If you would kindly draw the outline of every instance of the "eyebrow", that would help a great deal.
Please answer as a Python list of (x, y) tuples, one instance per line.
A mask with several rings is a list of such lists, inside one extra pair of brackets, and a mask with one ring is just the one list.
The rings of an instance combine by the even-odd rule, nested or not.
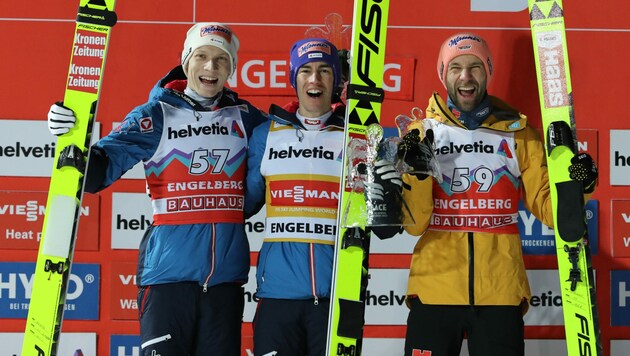
[[(463, 66), (464, 64), (458, 61), (454, 60), (449, 63), (448, 67), (450, 67), (453, 65)], [(469, 66), (482, 65), (483, 67), (483, 62), (479, 60), (472, 62), (467, 65)]]

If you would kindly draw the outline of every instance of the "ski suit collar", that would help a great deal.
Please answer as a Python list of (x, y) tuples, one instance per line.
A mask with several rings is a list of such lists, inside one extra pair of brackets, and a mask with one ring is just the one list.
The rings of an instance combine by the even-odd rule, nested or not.
[[(296, 117), (296, 113), (299, 107), (299, 101), (292, 101), (281, 107), (272, 103), (269, 109), (270, 118), (280, 123), (291, 125), (297, 128), (305, 129), (300, 120)], [(342, 103), (335, 103), (331, 105), (333, 112), (331, 116), (326, 122), (322, 130), (333, 127), (342, 129), (344, 128), (345, 110), (345, 105)]]
[[(480, 123), (479, 128), (485, 128), (507, 132), (518, 131), (527, 127), (527, 117), (511, 106), (495, 96), (488, 95), (491, 102), (492, 110), (490, 114), (484, 121)], [(442, 122), (446, 122), (459, 127), (466, 128), (457, 118), (449, 108), (446, 103), (435, 91), (430, 99), (426, 112), (426, 116)]]
[(460, 111), (449, 96), (447, 100), (447, 106), (450, 110), (464, 126), (471, 130), (476, 128), (491, 114), (492, 110), (492, 104), (490, 98), (486, 92), (483, 99), (476, 108), (469, 112)]

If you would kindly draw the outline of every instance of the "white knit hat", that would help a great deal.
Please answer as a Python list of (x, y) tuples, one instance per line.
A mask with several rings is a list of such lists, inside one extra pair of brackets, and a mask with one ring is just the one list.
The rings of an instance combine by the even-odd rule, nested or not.
[(188, 30), (182, 53), (181, 62), (185, 72), (189, 60), (192, 53), (198, 48), (206, 45), (210, 45), (221, 49), (227, 53), (229, 57), (231, 66), (230, 76), (235, 72), (237, 60), (237, 52), (239, 48), (239, 41), (237, 37), (227, 25), (216, 22), (208, 22), (204, 23), (197, 23)]

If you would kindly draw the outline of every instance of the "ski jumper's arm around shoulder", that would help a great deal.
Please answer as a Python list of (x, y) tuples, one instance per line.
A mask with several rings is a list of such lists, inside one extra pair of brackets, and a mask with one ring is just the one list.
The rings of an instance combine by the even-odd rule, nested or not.
[(249, 139), (247, 161), (247, 169), (245, 189), (245, 196), (244, 213), (246, 218), (253, 216), (261, 209), (265, 202), (266, 192), (266, 182), (261, 172), (261, 166), (266, 147), (268, 134), (270, 125), (270, 122), (265, 122), (255, 128), (252, 135)]
[[(139, 162), (148, 160), (152, 157), (160, 143), (162, 134), (163, 116), (159, 102), (154, 102), (137, 107), (128, 114), (121, 124), (92, 146), (90, 153), (90, 161), (88, 165), (85, 186), (85, 190), (89, 192), (96, 192), (104, 189), (116, 181)], [(150, 124), (146, 123), (149, 119)]]

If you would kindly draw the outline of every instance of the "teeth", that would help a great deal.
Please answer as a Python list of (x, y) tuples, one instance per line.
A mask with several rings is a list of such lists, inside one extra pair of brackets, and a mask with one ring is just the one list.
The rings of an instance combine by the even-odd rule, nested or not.
[(317, 89), (311, 89), (307, 91), (308, 94), (312, 94), (316, 95), (318, 94), (322, 94), (322, 91)]
[(217, 80), (219, 79), (215, 77), (201, 76), (200, 79), (205, 80), (214, 81), (212, 80)]

